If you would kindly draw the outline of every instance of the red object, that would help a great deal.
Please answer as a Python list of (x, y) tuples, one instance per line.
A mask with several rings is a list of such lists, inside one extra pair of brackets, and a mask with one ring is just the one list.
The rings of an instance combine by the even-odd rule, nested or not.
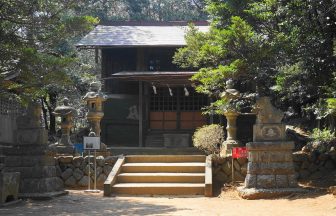
[(232, 157), (235, 158), (247, 158), (247, 148), (245, 147), (235, 147), (233, 148), (232, 149)]

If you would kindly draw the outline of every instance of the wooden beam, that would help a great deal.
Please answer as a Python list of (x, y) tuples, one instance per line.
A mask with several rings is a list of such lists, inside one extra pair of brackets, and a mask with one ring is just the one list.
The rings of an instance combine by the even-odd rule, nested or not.
[(143, 147), (143, 82), (141, 81), (139, 81), (139, 147)]

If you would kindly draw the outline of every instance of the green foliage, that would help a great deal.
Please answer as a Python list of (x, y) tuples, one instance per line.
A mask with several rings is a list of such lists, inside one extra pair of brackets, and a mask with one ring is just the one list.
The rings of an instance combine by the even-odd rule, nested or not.
[(315, 128), (312, 133), (311, 135), (311, 139), (312, 137), (313, 141), (326, 142), (330, 142), (336, 140), (335, 132), (329, 131), (331, 130), (325, 129), (321, 130), (317, 128)]
[(197, 148), (205, 152), (207, 155), (219, 153), (219, 148), (224, 140), (224, 130), (222, 126), (214, 124), (210, 125), (206, 125), (196, 130), (193, 136), (193, 145)]
[(327, 107), (329, 110), (330, 114), (335, 115), (336, 115), (336, 98), (329, 98), (325, 101), (327, 102)]
[(79, 1), (73, 12), (82, 15), (88, 15), (97, 17), (104, 22), (115, 21), (124, 21), (128, 20), (137, 21), (177, 21), (200, 20), (206, 20), (207, 16), (203, 9), (204, 5), (203, 0), (111, 0), (107, 1), (97, 0), (88, 0), (84, 1)]
[[(308, 118), (314, 114), (316, 109), (309, 109), (318, 106), (320, 98), (334, 98), (336, 94), (335, 75), (336, 58), (335, 54), (336, 8), (332, 0), (307, 1), (245, 0), (240, 1), (232, 0), (223, 1), (215, 0), (206, 0), (206, 8), (212, 20), (210, 34), (205, 34), (192, 30), (187, 37), (187, 47), (180, 49), (175, 56), (175, 63), (185, 68), (200, 68), (199, 73), (193, 77), (199, 91), (211, 95), (217, 95), (225, 89), (225, 80), (231, 78), (236, 81), (236, 87), (246, 85), (251, 92), (255, 91), (260, 95), (265, 95), (277, 97), (276, 102), (283, 109), (292, 109), (296, 116)], [(239, 66), (232, 65), (234, 61), (239, 61)]]
[(0, 81), (0, 91), (9, 93), (16, 94), (20, 97), (46, 97), (52, 88), (63, 89), (71, 85), (76, 85), (69, 76), (69, 68), (73, 67), (78, 61), (75, 55), (76, 51), (73, 45), (76, 40), (92, 29), (93, 25), (97, 23), (98, 19), (87, 16), (72, 16), (67, 13), (75, 6), (75, 1), (62, 1), (52, 2), (38, 1), (28, 2), (19, 0), (15, 1), (6, 0), (1, 3), (1, 12), (2, 20), (0, 24), (0, 30), (3, 40), (0, 45), (1, 54), (0, 59), (0, 74), (16, 74), (15, 79), (5, 80), (6, 76)]
[[(248, 86), (257, 86), (260, 93), (268, 92), (264, 90), (274, 85), (273, 79), (265, 79), (265, 74), (271, 75), (275, 73), (271, 67), (276, 63), (270, 54), (274, 51), (268, 45), (262, 35), (257, 33), (249, 23), (239, 16), (231, 16), (228, 22), (223, 23), (219, 26), (214, 22), (208, 33), (199, 32), (195, 27), (191, 27), (189, 32), (186, 37), (187, 47), (182, 48), (177, 51), (174, 57), (174, 63), (184, 68), (200, 68), (198, 72), (191, 78), (196, 84), (196, 91), (206, 94), (214, 98), (216, 102), (211, 105), (209, 109), (213, 108), (219, 112), (223, 109), (234, 109), (239, 110), (239, 103), (245, 102), (231, 101), (229, 103), (220, 98), (220, 94), (227, 89), (225, 81), (232, 78), (234, 81), (244, 83)], [(255, 90), (254, 88), (250, 89), (245, 88), (244, 94), (249, 94)]]

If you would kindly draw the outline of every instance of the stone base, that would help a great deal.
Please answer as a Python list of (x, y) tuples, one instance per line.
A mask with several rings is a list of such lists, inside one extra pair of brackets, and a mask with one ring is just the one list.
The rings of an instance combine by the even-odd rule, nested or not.
[(48, 152), (47, 145), (25, 145), (23, 146), (16, 146), (12, 148), (5, 152), (6, 156), (5, 161), (5, 171), (10, 172), (20, 172), (21, 176), (20, 181), (19, 193), (56, 193), (63, 192), (64, 188), (63, 182), (61, 178), (57, 174), (56, 163), (55, 159), (47, 154)]
[(0, 207), (4, 207), (17, 204), (23, 201), (20, 199), (18, 199), (16, 200), (4, 203), (0, 203)]
[(18, 172), (2, 172), (4, 173), (0, 173), (0, 204), (3, 204), (8, 202), (17, 200), (18, 199), (18, 195), (20, 180), (20, 173)]
[(70, 138), (69, 134), (62, 134), (60, 141), (59, 139), (59, 144), (63, 146), (71, 146), (73, 145), (70, 139)]
[(164, 140), (164, 146), (168, 148), (171, 147), (189, 147), (189, 143), (190, 135), (188, 134), (163, 134)]
[(55, 197), (66, 195), (70, 194), (69, 193), (68, 191), (57, 191), (59, 192), (54, 192), (38, 193), (19, 193), (19, 198), (25, 199), (29, 198), (34, 199), (42, 199), (40, 200), (47, 199), (51, 199)]
[(262, 142), (257, 142), (247, 143), (248, 155), (248, 160), (247, 175), (245, 181), (245, 188), (269, 189), (290, 188), (295, 188), (298, 186), (297, 183), (293, 161), (292, 156), (292, 150), (294, 146), (294, 143), (290, 141), (266, 141)]
[(240, 197), (241, 197), (244, 199), (254, 200), (255, 199), (266, 199), (277, 198), (277, 197), (286, 196), (295, 193), (306, 193), (307, 191), (306, 189), (300, 188), (299, 187), (295, 188), (267, 189), (260, 189), (252, 188), (240, 187), (238, 188), (237, 189)]
[(220, 156), (223, 157), (231, 156), (232, 154), (232, 148), (237, 147), (241, 146), (240, 145), (240, 142), (236, 140), (227, 140), (225, 141), (224, 141), (222, 145), (222, 149), (220, 153)]
[(67, 146), (61, 145), (56, 143), (56, 144), (49, 145), (49, 152), (53, 155), (71, 155), (75, 153), (75, 151), (74, 146)]

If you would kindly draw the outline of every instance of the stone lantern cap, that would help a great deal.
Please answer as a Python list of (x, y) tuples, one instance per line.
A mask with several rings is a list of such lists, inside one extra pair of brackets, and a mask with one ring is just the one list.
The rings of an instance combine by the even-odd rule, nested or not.
[(90, 85), (90, 90), (83, 98), (83, 100), (88, 101), (100, 99), (101, 101), (105, 101), (107, 99), (106, 95), (101, 92), (100, 88), (100, 84), (97, 82), (92, 82)]
[(69, 99), (65, 97), (63, 100), (63, 105), (56, 107), (53, 113), (54, 114), (57, 116), (62, 116), (71, 115), (76, 116), (77, 114), (77, 113), (76, 109), (70, 106), (69, 105)]
[(226, 90), (222, 93), (221, 94), (221, 98), (232, 100), (230, 99), (236, 99), (240, 97), (240, 92), (236, 89), (233, 88), (233, 81), (234, 80), (230, 79), (226, 81)]

